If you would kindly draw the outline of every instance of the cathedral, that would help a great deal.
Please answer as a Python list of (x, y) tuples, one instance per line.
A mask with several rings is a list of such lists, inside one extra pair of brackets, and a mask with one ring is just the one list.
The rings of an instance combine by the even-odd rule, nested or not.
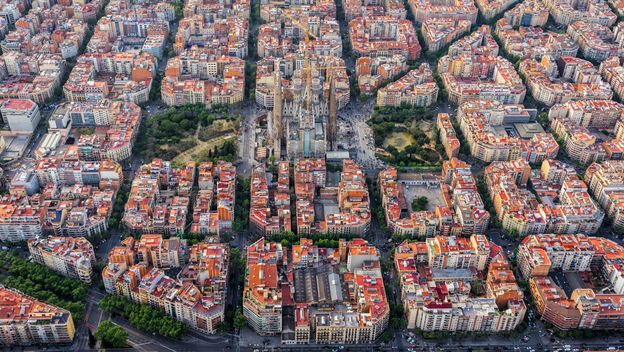
[[(344, 91), (341, 105), (336, 87), (336, 76), (334, 70), (319, 68), (314, 60), (309, 68), (301, 68), (294, 71), (286, 87), (279, 64), (276, 60), (273, 97), (273, 107), (268, 119), (268, 129), (271, 140), (272, 155), (277, 160), (290, 160), (307, 157), (324, 157), (327, 151), (337, 150), (337, 112), (339, 108), (344, 106)], [(348, 104), (348, 78), (347, 80), (346, 91)]]

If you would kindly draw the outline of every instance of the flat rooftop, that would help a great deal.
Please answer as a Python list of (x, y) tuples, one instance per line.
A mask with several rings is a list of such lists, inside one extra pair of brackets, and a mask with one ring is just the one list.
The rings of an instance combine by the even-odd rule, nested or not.
[(518, 123), (514, 124), (514, 127), (518, 133), (519, 137), (526, 139), (530, 139), (536, 134), (543, 133), (545, 132), (543, 128), (540, 124), (536, 122), (530, 123)]

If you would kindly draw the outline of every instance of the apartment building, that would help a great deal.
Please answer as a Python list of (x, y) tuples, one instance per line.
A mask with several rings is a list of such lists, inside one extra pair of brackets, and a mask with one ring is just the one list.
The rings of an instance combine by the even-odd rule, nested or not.
[(483, 16), (487, 20), (493, 19), (500, 14), (504, 12), (512, 6), (516, 2), (513, 0), (477, 0), (476, 5)]
[[(539, 313), (543, 319), (561, 330), (585, 329), (604, 330), (618, 330), (624, 326), (624, 293), (619, 285), (622, 271), (620, 265), (624, 255), (624, 249), (614, 242), (601, 237), (592, 237), (580, 234), (576, 235), (564, 235), (548, 234), (539, 236), (527, 236), (520, 244), (518, 252), (518, 264), (523, 276), (529, 279), (530, 290)], [(601, 276), (617, 288), (614, 293), (605, 292), (598, 287), (571, 289), (571, 293), (567, 292), (548, 275), (556, 271), (576, 273), (581, 279), (585, 275), (593, 275)]]
[(506, 11), (503, 18), (506, 19), (509, 24), (515, 28), (520, 27), (542, 27), (546, 25), (549, 15), (549, 11), (541, 0), (527, 0), (517, 4), (510, 10)]
[(615, 133), (615, 138), (611, 139), (599, 138), (603, 141), (599, 141), (598, 131), (610, 131), (617, 132), (624, 115), (624, 105), (610, 100), (588, 100), (584, 101), (570, 101), (564, 104), (555, 104), (548, 113), (552, 128), (563, 141), (567, 155), (573, 160), (586, 165), (608, 159), (622, 159), (624, 152), (624, 141), (621, 136)]
[[(64, 96), (71, 102), (95, 102), (107, 98), (126, 101), (139, 104), (149, 101), (149, 93), (151, 89), (157, 66), (157, 60), (152, 54), (145, 52), (140, 53), (132, 52), (109, 52), (101, 53), (86, 53), (77, 58), (77, 63), (71, 72), (67, 81), (63, 87)], [(111, 76), (114, 77), (111, 83)]]
[[(142, 234), (139, 240), (135, 242), (135, 246), (131, 251), (136, 254), (137, 261), (148, 266), (161, 269), (180, 268), (186, 263), (188, 252), (186, 241), (177, 237), (172, 237), (164, 240), (161, 234)], [(111, 255), (115, 254), (114, 252), (109, 255), (109, 260)]]
[[(338, 249), (316, 247), (311, 240), (302, 238), (300, 243), (287, 250), (278, 243), (267, 242), (262, 238), (247, 248), (247, 262), (249, 269), (246, 274), (243, 298), (243, 312), (249, 325), (260, 335), (281, 335), (282, 344), (364, 344), (373, 343), (387, 327), (389, 316), (389, 307), (385, 293), (379, 260), (379, 252), (362, 239), (340, 240)], [(286, 270), (292, 270), (292, 275), (284, 275)], [(346, 268), (346, 272), (337, 269), (342, 265)], [(345, 291), (346, 287), (353, 288)]]
[(496, 23), (495, 32), (499, 37), (506, 52), (521, 59), (526, 58), (540, 59), (543, 57), (548, 56), (554, 59), (558, 59), (564, 56), (576, 57), (579, 47), (577, 43), (569, 34), (546, 31), (540, 27), (534, 26), (522, 26), (517, 28), (506, 18), (502, 18)]
[[(261, 58), (272, 56), (277, 57), (282, 57), (289, 53), (303, 52), (307, 51), (314, 55), (342, 57), (343, 50), (339, 24), (336, 18), (311, 16), (305, 12), (298, 14), (296, 22), (288, 18), (279, 19), (260, 26), (259, 30), (257, 47), (258, 55)], [(306, 32), (301, 28), (309, 28), (308, 37), (308, 43), (305, 43)]]
[[(490, 242), (482, 235), (473, 235), (469, 238), (438, 236), (429, 238), (424, 242), (403, 242), (395, 249), (394, 264), (399, 276), (401, 289), (401, 299), (405, 308), (408, 328), (426, 331), (466, 331), (497, 332), (514, 330), (523, 320), (527, 309), (523, 299), (524, 297), (502, 248)], [(486, 288), (483, 295), (477, 296), (470, 294), (470, 282), (478, 276), (486, 277)]]
[[(174, 51), (179, 55), (186, 49), (195, 46), (202, 46), (208, 54), (216, 56), (227, 56), (242, 59), (246, 58), (248, 54), (249, 16), (249, 2), (237, 1), (232, 1), (229, 8), (224, 4), (224, 10), (220, 15), (217, 7), (210, 8), (204, 7), (200, 10), (196, 9), (195, 11), (199, 11), (208, 10), (204, 13), (189, 13), (190, 6), (186, 7), (185, 17), (179, 21), (174, 43), (173, 46)], [(239, 7), (240, 4), (245, 6)]]
[(361, 93), (368, 94), (373, 92), (384, 84), (398, 77), (408, 69), (407, 60), (402, 55), (394, 55), (391, 57), (359, 57), (356, 61), (355, 67), (358, 85)]
[(622, 170), (624, 170), (624, 161), (620, 160), (609, 160), (591, 164), (587, 169), (585, 175), (585, 179), (593, 196), (603, 209), (615, 228), (620, 228), (624, 227), (624, 198), (624, 174)]
[(159, 159), (153, 159), (151, 163), (142, 165), (137, 172), (133, 180), (121, 223), (130, 231), (142, 233), (177, 234), (184, 233), (186, 226), (186, 218), (189, 210), (191, 191), (194, 183), (196, 167), (194, 162), (187, 163), (185, 167), (179, 169), (171, 167), (170, 162)]
[(601, 62), (610, 57), (624, 57), (624, 50), (622, 47), (624, 39), (624, 25), (619, 24), (615, 26), (613, 31), (607, 26), (596, 23), (578, 21), (568, 25), (567, 32), (571, 38), (578, 43), (582, 56), (587, 59)]
[(91, 283), (93, 272), (93, 267), (96, 262), (95, 255), (91, 244), (85, 237), (47, 237), (49, 238), (28, 241), (28, 248), (34, 262), (44, 265), (66, 277), (74, 278), (87, 283)]
[[(325, 224), (329, 233), (348, 234), (354, 234), (361, 235), (366, 233), (370, 227), (371, 218), (370, 201), (364, 171), (354, 160), (344, 160), (337, 189), (337, 205), (340, 212), (334, 212), (328, 207), (325, 211)], [(324, 198), (335, 191), (326, 188), (324, 192), (322, 191)], [(299, 176), (302, 171), (300, 168), (298, 171)]]
[(542, 0), (544, 4), (549, 10), (551, 16), (556, 23), (564, 25), (569, 25), (575, 22), (580, 21), (591, 23), (596, 23), (610, 27), (616, 22), (617, 16), (611, 10), (609, 6), (606, 2), (591, 0), (585, 3), (566, 0)]
[[(585, 165), (591, 164), (593, 162), (605, 160), (607, 156), (606, 144), (597, 143), (597, 137), (586, 128), (574, 125), (566, 119), (555, 119), (552, 123), (553, 131), (562, 138), (564, 149), (571, 159)], [(565, 124), (570, 123), (570, 125)]]
[(281, 233), (285, 231), (292, 231), (291, 221), (290, 186), (290, 170), (289, 163), (282, 161), (277, 164), (277, 182), (273, 181), (275, 175), (271, 172), (270, 181), (267, 176), (267, 172), (263, 164), (259, 164), (252, 172), (251, 185), (251, 196), (250, 225), (252, 230), (262, 235), (272, 235)]
[[(50, 117), (51, 121), (67, 121), (70, 127), (96, 127), (105, 127), (105, 133), (82, 134), (77, 142), (78, 153), (81, 160), (92, 161), (107, 160), (121, 161), (130, 157), (138, 132), (142, 116), (140, 107), (134, 103), (121, 101), (112, 101), (108, 99), (103, 99), (96, 102), (70, 102), (59, 104), (52, 113)], [(43, 150), (38, 154), (46, 154)]]
[(463, 35), (469, 32), (471, 27), (471, 20), (447, 18), (441, 17), (443, 18), (432, 18), (425, 20), (422, 24), (422, 34), (424, 39), (424, 43), (429, 52), (436, 52), (450, 44)]
[[(59, 3), (54, 6), (42, 7), (34, 6), (22, 17), (15, 21), (13, 30), (7, 33), (0, 44), (3, 52), (13, 51), (31, 55), (39, 53), (60, 55), (64, 59), (75, 57), (82, 44), (88, 29), (87, 21), (74, 15), (72, 5)], [(93, 1), (91, 5), (101, 6), (102, 1)]]
[(589, 100), (593, 99), (604, 100), (609, 100), (614, 96), (608, 83), (604, 82), (595, 68), (589, 61), (569, 56), (563, 56), (556, 60), (546, 56), (539, 61), (532, 59), (521, 60), (519, 71), (525, 76), (528, 89), (536, 100), (548, 106), (573, 100)]
[(424, 23), (426, 20), (434, 18), (450, 18), (456, 20), (468, 20), (472, 24), (476, 23), (478, 11), (473, 0), (454, 0), (450, 1), (444, 0), (408, 0), (408, 4), (417, 22)]
[(0, 319), (0, 345), (15, 348), (19, 346), (69, 344), (73, 341), (75, 334), (75, 328), (71, 313), (66, 310), (41, 302), (16, 290), (0, 286), (0, 308), (2, 315)]
[(490, 251), (490, 245), (488, 240), (482, 235), (472, 235), (469, 240), (465, 238), (438, 236), (426, 239), (426, 245), (429, 249), (428, 254), (428, 266), (433, 269), (458, 269), (475, 268), (480, 271), (485, 270)]
[(136, 241), (132, 235), (121, 241), (121, 246), (118, 246), (111, 248), (108, 254), (108, 264), (102, 271), (102, 280), (106, 293), (117, 295), (120, 294), (117, 290), (117, 282), (126, 271), (137, 262)]
[(0, 238), (2, 241), (15, 242), (31, 239), (36, 239), (41, 235), (43, 227), (42, 221), (43, 215), (41, 208), (28, 205), (17, 204), (13, 199), (3, 198), (0, 201)]
[(27, 55), (23, 53), (11, 51), (12, 52), (5, 52), (0, 58), (0, 99), (30, 99), (39, 105), (52, 98), (56, 90), (60, 85), (61, 76), (65, 73), (65, 61), (60, 55), (39, 53), (31, 55)]
[(551, 270), (576, 271), (586, 271), (590, 270), (595, 250), (590, 237), (585, 235), (566, 235), (544, 234), (539, 236), (531, 235), (524, 238), (518, 250), (518, 262), (519, 268), (523, 276), (527, 278), (534, 276), (547, 276)]
[[(133, 50), (133, 48), (140, 47), (141, 51), (150, 53), (160, 61), (163, 57), (165, 46), (169, 33), (169, 21), (158, 17), (153, 6), (148, 5), (147, 8), (143, 7), (136, 9), (120, 9), (114, 14), (108, 14), (100, 18), (95, 28), (95, 30), (87, 46), (88, 52), (104, 52), (117, 51), (122, 52)], [(110, 3), (106, 10), (110, 10)]]
[(397, 106), (406, 105), (418, 107), (427, 107), (432, 105), (437, 101), (439, 89), (433, 77), (431, 69), (427, 63), (423, 63), (416, 69), (410, 71), (399, 79), (378, 90), (377, 95), (377, 106)]
[(511, 63), (498, 55), (498, 46), (492, 35), (488, 26), (483, 26), (471, 34), (457, 41), (449, 47), (448, 53), (438, 61), (438, 71), (449, 97), (449, 101), (458, 105), (468, 100), (481, 99), (494, 100), (509, 104), (518, 104), (523, 101), (526, 91), (525, 86)]
[[(139, 19), (149, 18), (150, 19), (156, 18), (162, 20), (170, 22), (175, 19), (175, 10), (172, 4), (164, 2), (150, 3), (146, 4), (144, 0), (110, 0), (105, 8), (105, 15), (109, 16), (122, 15), (129, 17), (135, 17)], [(195, 6), (199, 1), (189, 1), (189, 6)]]
[[(521, 236), (532, 234), (553, 233), (569, 234), (582, 233), (592, 234), (597, 232), (603, 221), (605, 214), (588, 193), (589, 188), (566, 164), (553, 160), (545, 160), (539, 173), (532, 173), (531, 168), (525, 160), (519, 159), (514, 161), (502, 162), (494, 162), (485, 169), (485, 178), (491, 199), (502, 227), (508, 231), (513, 231)], [(548, 172), (554, 173), (554, 169), (560, 169), (560, 172), (565, 172), (565, 176), (554, 180), (548, 178)], [(533, 192), (526, 187), (530, 178)]]
[(382, 202), (389, 231), (394, 234), (405, 235), (422, 238), (438, 235), (469, 235), (475, 233), (483, 233), (489, 224), (490, 214), (485, 209), (481, 198), (477, 190), (475, 181), (470, 170), (470, 165), (454, 157), (443, 163), (443, 171), (441, 176), (434, 176), (422, 182), (430, 187), (439, 187), (445, 204), (438, 206), (432, 211), (427, 210), (415, 212), (409, 210), (409, 201), (405, 199), (405, 188), (412, 180), (408, 179), (400, 181), (396, 168), (388, 168), (379, 173), (378, 179)]
[(243, 313), (248, 323), (253, 330), (260, 335), (276, 335), (282, 333), (282, 312), (283, 308), (282, 293), (282, 286), (279, 282), (278, 270), (282, 265), (286, 254), (280, 243), (267, 242), (262, 238), (247, 247), (247, 264), (249, 269), (245, 277), (245, 288), (243, 294)]
[(4, 18), (8, 24), (13, 24), (17, 19), (21, 18), (24, 13), (26, 6), (26, 1), (7, 0), (3, 0), (0, 4), (0, 17)]
[[(4, 50), (24, 51), (25, 53), (31, 49), (39, 50), (50, 53), (59, 53), (59, 47), (65, 45), (64, 40), (67, 34), (76, 34), (71, 32), (70, 28), (78, 25), (86, 27), (86, 21), (78, 16), (74, 16), (72, 5), (65, 2), (55, 3), (53, 7), (49, 4), (40, 4), (35, 0), (33, 4), (24, 2), (18, 5), (20, 11), (23, 15), (16, 19), (7, 23), (14, 24), (10, 31), (6, 30), (2, 45)], [(20, 43), (13, 40), (20, 38), (33, 41)], [(101, 1), (94, 1), (92, 6), (97, 6), (101, 5)], [(81, 6), (75, 3), (75, 9), (80, 10)]]
[(363, 169), (352, 160), (347, 159), (343, 161), (342, 169), (339, 182), (335, 184), (326, 184), (327, 170), (324, 159), (300, 159), (295, 162), (294, 175), (296, 202), (296, 225), (297, 233), (301, 235), (319, 233), (353, 234), (358, 235), (365, 234), (369, 229), (371, 220), (370, 201)]
[(217, 14), (225, 14), (226, 16), (235, 15), (240, 15), (241, 17), (248, 18), (250, 9), (250, 2), (243, 0), (235, 0), (225, 4), (220, 4), (220, 6), (215, 6), (211, 3), (206, 3), (201, 0), (190, 0), (185, 3), (185, 7), (183, 9), (183, 13), (186, 18), (194, 14), (202, 15), (208, 18)]
[(458, 156), (460, 147), (460, 142), (458, 138), (450, 118), (448, 114), (444, 113), (438, 113), (436, 121), (436, 127), (437, 125), (440, 140), (444, 147), (448, 160)]
[(564, 290), (559, 287), (550, 277), (530, 277), (529, 282), (530, 292), (534, 298), (537, 311), (542, 317), (546, 321), (552, 324), (560, 330), (569, 330), (578, 328), (581, 317), (579, 311), (576, 309), (574, 301), (570, 300)]
[(370, 16), (368, 17), (359, 17), (354, 19), (349, 22), (349, 36), (351, 43), (353, 52), (358, 56), (378, 57), (379, 56), (391, 56), (396, 54), (404, 56), (408, 60), (414, 60), (418, 58), (421, 52), (421, 48), (416, 35), (413, 25), (410, 21), (398, 19), (390, 16)]
[[(199, 242), (189, 248), (188, 257), (188, 262), (183, 265), (177, 277), (169, 277), (161, 268), (149, 266), (146, 262), (128, 264), (125, 260), (115, 262), (115, 257), (109, 257), (109, 263), (102, 273), (105, 287), (109, 293), (123, 296), (137, 304), (147, 304), (169, 315), (188, 326), (193, 330), (205, 334), (214, 334), (219, 324), (224, 321), (229, 259), (229, 248), (226, 244)], [(137, 259), (141, 257), (142, 244), (138, 242)], [(184, 243), (178, 238), (169, 238), (178, 243)], [(134, 245), (133, 241), (128, 241), (125, 245), (130, 246)], [(175, 249), (169, 248), (170, 253)]]
[(32, 175), (25, 178), (23, 173), (18, 173), (9, 186), (9, 194), (0, 199), (0, 239), (9, 242), (38, 239), (44, 233), (59, 236), (86, 237), (106, 231), (108, 227), (108, 219), (111, 215), (115, 195), (123, 181), (121, 166), (117, 163), (110, 160), (92, 162), (43, 158), (36, 161)]
[(503, 104), (497, 101), (481, 100), (463, 102), (459, 107), (457, 117), (462, 132), (470, 148), (471, 155), (484, 162), (505, 161), (523, 159), (531, 163), (538, 164), (547, 159), (555, 158), (559, 150), (559, 146), (554, 138), (550, 133), (546, 133), (536, 121), (537, 113), (536, 109), (528, 109), (520, 104)]
[(242, 102), (244, 95), (244, 60), (236, 57), (224, 56), (215, 56), (202, 47), (193, 46), (180, 52), (178, 56), (169, 59), (161, 87), (161, 94), (164, 102), (170, 106), (177, 106), (200, 103), (210, 107), (216, 104), (226, 104), (230, 105)]
[[(388, 168), (379, 173), (379, 186), (382, 193), (381, 198), (389, 231), (394, 234), (418, 236), (419, 237), (433, 236), (442, 230), (442, 226), (451, 226), (442, 220), (450, 219), (451, 225), (453, 213), (451, 209), (446, 207), (441, 207), (434, 211), (427, 211), (411, 212), (407, 201), (404, 194), (404, 185), (398, 181), (398, 171), (394, 168)], [(408, 212), (408, 216), (402, 216), (403, 212)]]
[[(447, 208), (450, 208), (454, 214), (452, 222), (449, 222), (448, 212), (442, 209), (439, 210), (440, 224), (441, 224), (440, 233), (442, 235), (448, 234), (449, 230), (451, 234), (456, 235), (468, 236), (474, 233), (482, 233), (487, 229), (490, 219), (490, 213), (486, 210), (476, 185), (476, 181), (473, 177), (470, 164), (462, 161), (457, 158), (452, 158), (449, 160), (444, 160), (442, 167), (442, 180), (448, 187), (442, 187), (443, 196), (445, 200)], [(449, 229), (449, 224), (452, 224)]]
[(600, 64), (599, 68), (599, 72), (604, 81), (608, 83), (617, 97), (621, 97), (624, 96), (624, 68), (621, 64), (621, 59), (618, 57), (612, 57), (605, 60)]
[(236, 180), (236, 169), (231, 162), (219, 161), (217, 163), (207, 162), (200, 163), (198, 170), (198, 178), (199, 190), (194, 202), (191, 229), (191, 233), (210, 234), (220, 234), (232, 232), (233, 227), (235, 200)]
[(345, 16), (348, 22), (359, 17), (367, 17), (375, 15), (386, 15), (402, 20), (406, 18), (407, 12), (402, 2), (398, 0), (378, 1), (354, 0), (342, 0), (343, 7), (345, 10)]

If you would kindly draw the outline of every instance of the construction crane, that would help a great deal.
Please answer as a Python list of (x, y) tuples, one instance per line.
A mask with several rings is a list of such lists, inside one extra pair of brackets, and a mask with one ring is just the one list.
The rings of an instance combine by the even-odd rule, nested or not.
[[(304, 25), (294, 18), (287, 12), (283, 11), (282, 14), (305, 33), (305, 38), (304, 65), (303, 69), (306, 81), (306, 113), (304, 123), (304, 156), (310, 156), (311, 133), (314, 123), (311, 111), (311, 74), (312, 70), (310, 58), (310, 37), (318, 40), (317, 36), (310, 32), (308, 24)], [(330, 83), (330, 99), (332, 93), (331, 89), (333, 82), (333, 70), (347, 68), (344, 66), (326, 66), (318, 68), (321, 70), (326, 70), (326, 75)], [(336, 122), (334, 120), (331, 128), (335, 129)], [(332, 137), (335, 140), (335, 131), (331, 131)], [(334, 141), (332, 139), (331, 143), (333, 148)]]

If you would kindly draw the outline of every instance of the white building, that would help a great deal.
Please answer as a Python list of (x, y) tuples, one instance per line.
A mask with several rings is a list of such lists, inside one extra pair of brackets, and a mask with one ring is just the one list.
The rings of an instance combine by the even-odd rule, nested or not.
[(9, 99), (0, 101), (0, 113), (5, 124), (9, 125), (11, 131), (34, 131), (36, 128), (40, 120), (40, 112), (36, 103), (31, 100), (25, 99)]

